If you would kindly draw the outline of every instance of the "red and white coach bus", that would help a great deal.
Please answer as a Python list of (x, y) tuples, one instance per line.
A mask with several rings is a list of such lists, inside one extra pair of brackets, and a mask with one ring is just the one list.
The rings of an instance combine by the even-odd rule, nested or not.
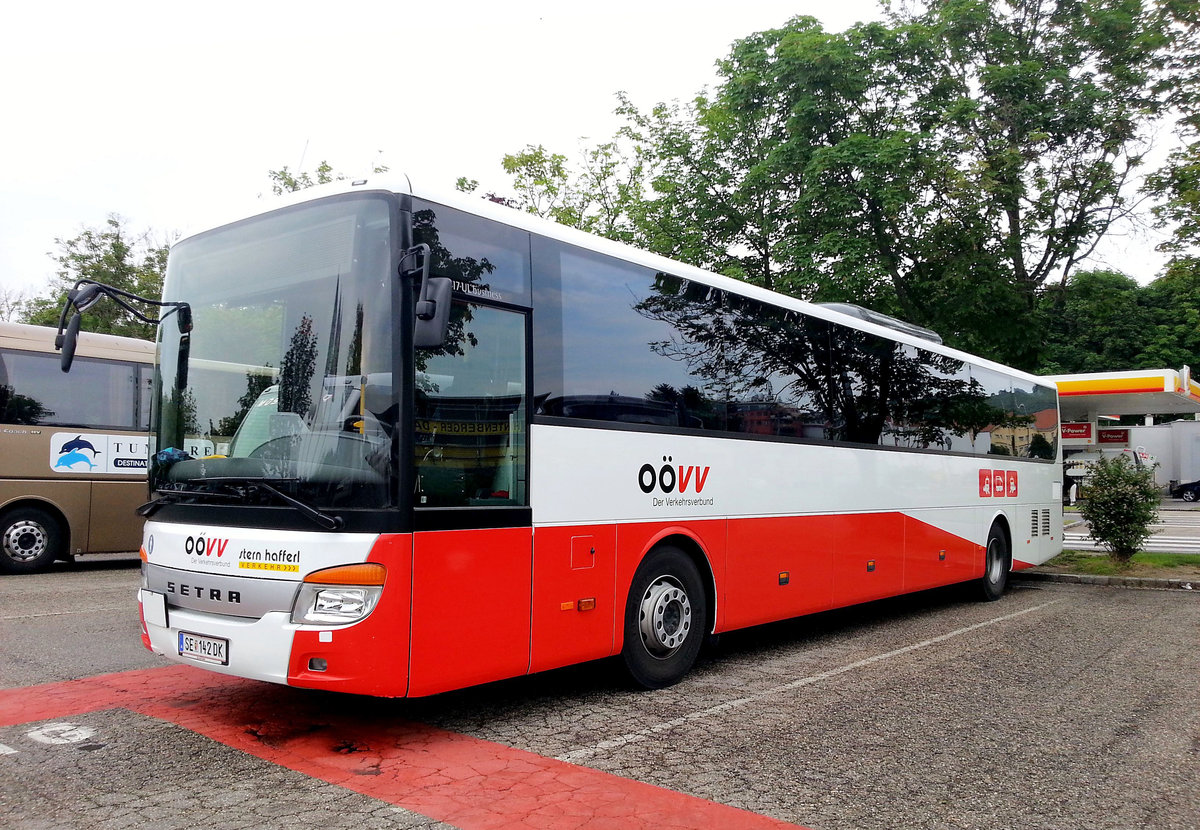
[(263, 681), (383, 696), (419, 696), (620, 654), (636, 682), (652, 689), (676, 682), (691, 668), (705, 635), (947, 584), (977, 581), (982, 597), (998, 598), (1010, 571), (1043, 562), (1061, 548), (1061, 470), (1056, 389), (1040, 379), (942, 346), (913, 329), (802, 302), (478, 200), (422, 193), (402, 178), (343, 183), (298, 194), (284, 206), (182, 240), (171, 250), (163, 300), (190, 307), (195, 327), (161, 325), (150, 475), (155, 498), (145, 509), (141, 603), (146, 646), (174, 660)]

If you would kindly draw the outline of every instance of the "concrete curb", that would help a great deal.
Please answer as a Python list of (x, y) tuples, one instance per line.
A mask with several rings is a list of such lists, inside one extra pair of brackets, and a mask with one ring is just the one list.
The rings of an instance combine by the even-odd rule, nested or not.
[(1065, 574), (1025, 571), (1014, 571), (1009, 574), (1014, 579), (1037, 582), (1053, 582), (1157, 590), (1179, 590), (1200, 593), (1200, 580), (1143, 578), (1112, 576)]

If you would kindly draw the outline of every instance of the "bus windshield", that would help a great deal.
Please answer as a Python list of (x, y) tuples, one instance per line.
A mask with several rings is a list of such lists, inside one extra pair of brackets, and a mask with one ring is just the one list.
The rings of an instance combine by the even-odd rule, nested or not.
[(162, 325), (152, 433), (157, 440), (151, 473), (155, 489), (195, 494), (244, 495), (246, 486), (261, 483), (319, 508), (377, 508), (393, 502), (392, 436), (397, 410), (392, 378), (392, 233), (389, 204), (382, 196), (365, 195), (274, 212), (183, 241), (173, 248), (164, 285), (164, 299), (189, 302), (195, 323), (191, 334), (181, 334), (176, 325)]

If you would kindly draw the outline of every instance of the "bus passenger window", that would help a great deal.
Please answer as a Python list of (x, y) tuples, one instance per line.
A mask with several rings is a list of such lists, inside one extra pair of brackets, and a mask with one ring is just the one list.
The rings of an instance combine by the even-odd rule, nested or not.
[(520, 506), (528, 504), (526, 483), (525, 318), (523, 314), (481, 306), (456, 304), (451, 321), (451, 340), (438, 350), (419, 350), (415, 397), (416, 473), (416, 503), (417, 507)]

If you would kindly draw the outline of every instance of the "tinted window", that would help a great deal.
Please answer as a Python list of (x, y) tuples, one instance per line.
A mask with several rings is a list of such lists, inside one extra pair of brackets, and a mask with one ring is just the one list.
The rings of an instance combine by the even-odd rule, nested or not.
[(978, 366), (971, 366), (972, 380), (980, 395), (975, 415), (975, 426), (979, 433), (975, 446), (976, 453), (1012, 456), (1018, 453), (1011, 451), (1015, 437), (1014, 428), (1018, 426), (1010, 378), (993, 370)]
[(416, 490), (418, 506), (435, 507), (474, 506), (515, 506), (528, 504), (526, 481), (525, 418), (525, 317), (522, 313), (461, 303), (455, 304), (449, 342), (438, 349), (418, 351), (415, 399), (416, 431)]
[(413, 230), (415, 242), (429, 244), (433, 258), (432, 274), (454, 279), (456, 292), (527, 306), (530, 301), (530, 264), (529, 235), (525, 232), (497, 222), (472, 216), (457, 210), (413, 199)]
[(980, 388), (971, 380), (971, 366), (959, 359), (911, 347), (904, 347), (907, 352), (914, 355), (921, 375), (911, 386), (905, 421), (910, 431), (903, 446), (947, 451), (974, 453), (974, 437), (972, 433), (972, 412), (981, 398)]
[(736, 432), (827, 440), (831, 438), (837, 419), (828, 324), (820, 320), (730, 294), (726, 300), (722, 324), (730, 414), (729, 429)]
[(70, 374), (61, 373), (58, 355), (3, 350), (0, 354), (0, 422), (10, 424), (104, 427), (134, 430), (148, 430), (148, 410), (143, 406), (139, 414), (139, 402), (145, 399), (149, 381), (145, 369), (133, 364), (76, 357)]
[(1052, 389), (1025, 381), (1014, 380), (1012, 390), (1013, 409), (1012, 416), (1012, 433), (1009, 437), (1009, 447), (1016, 456), (1052, 460), (1056, 459), (1059, 430), (1056, 392)]
[(535, 314), (539, 341), (538, 398), (542, 414), (630, 423), (724, 430), (725, 418), (719, 314), (720, 293), (711, 289), (638, 266), (564, 246), (548, 246), (546, 267), (562, 281), (538, 294), (541, 313)]
[(831, 332), (832, 365), (835, 374), (833, 386), (835, 419), (831, 436), (835, 440), (878, 445), (884, 438), (885, 431), (899, 430), (901, 434), (911, 426), (905, 420), (906, 397), (918, 382), (912, 365), (914, 361), (904, 355), (899, 343), (852, 328), (834, 325)]
[(981, 455), (995, 453), (1053, 459), (1056, 439), (1056, 394), (1050, 387), (1015, 386), (1007, 375), (886, 338), (535, 237), (535, 392), (539, 414), (588, 419)]

